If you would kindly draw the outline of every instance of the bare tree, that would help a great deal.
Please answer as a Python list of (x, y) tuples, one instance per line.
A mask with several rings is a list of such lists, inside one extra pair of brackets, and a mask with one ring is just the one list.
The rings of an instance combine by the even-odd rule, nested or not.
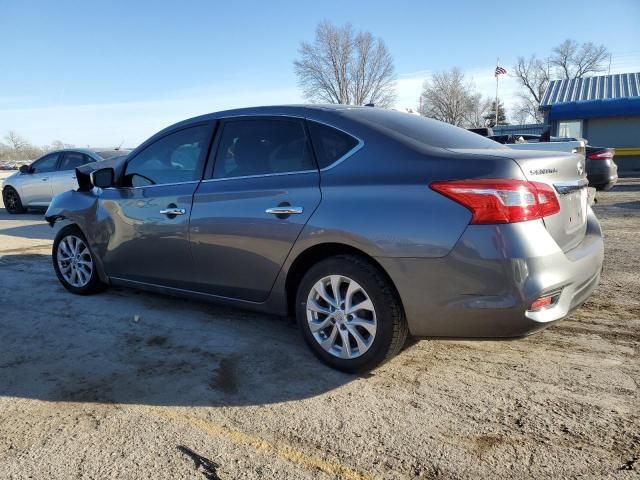
[(523, 57), (519, 57), (517, 62), (513, 69), (513, 74), (523, 88), (519, 94), (520, 102), (516, 109), (523, 114), (526, 113), (526, 117), (531, 119), (537, 122), (542, 121), (542, 115), (539, 111), (539, 107), (549, 82), (549, 69), (548, 64), (532, 55), (528, 60)]
[(574, 40), (567, 39), (561, 44), (553, 49), (553, 52), (550, 58), (550, 62), (558, 71), (563, 78), (581, 78), (590, 74), (598, 73), (605, 70), (605, 62), (609, 56), (609, 52), (604, 45), (597, 45), (591, 42), (587, 42), (580, 44)]
[(516, 124), (524, 124), (528, 123), (532, 116), (531, 112), (526, 104), (522, 102), (515, 105), (511, 112), (511, 116)]
[(456, 67), (449, 71), (439, 72), (432, 74), (431, 79), (424, 81), (421, 103), (420, 114), (458, 126), (465, 126), (472, 115), (476, 94), (472, 83), (467, 81), (461, 70)]
[(471, 95), (470, 108), (468, 114), (465, 120), (465, 126), (469, 128), (475, 128), (487, 126), (487, 116), (492, 105), (490, 100), (484, 97), (479, 93)]
[(11, 130), (6, 134), (5, 139), (8, 145), (14, 152), (18, 153), (24, 150), (30, 146), (29, 142), (21, 136), (15, 131)]
[(560, 78), (579, 78), (603, 71), (605, 62), (610, 54), (604, 45), (596, 45), (590, 42), (580, 44), (574, 40), (568, 39), (553, 49), (551, 56), (545, 59), (539, 59), (534, 55), (526, 59), (520, 56), (513, 68), (513, 74), (523, 88), (519, 95), (520, 101), (516, 108), (517, 116), (521, 118), (526, 114), (526, 118), (538, 122), (542, 121), (543, 117), (539, 110), (543, 96), (549, 84), (551, 73)]
[(75, 145), (63, 142), (64, 141), (59, 140), (56, 140), (52, 141), (51, 145), (47, 147), (42, 147), (48, 150), (60, 150), (64, 149), (73, 148), (75, 147)]
[(383, 41), (368, 32), (355, 33), (351, 25), (337, 26), (325, 21), (317, 25), (314, 43), (302, 42), (299, 49), (300, 58), (294, 61), (295, 72), (304, 95), (309, 101), (360, 105), (371, 103), (387, 108), (393, 104), (395, 97), (395, 73), (393, 60)]

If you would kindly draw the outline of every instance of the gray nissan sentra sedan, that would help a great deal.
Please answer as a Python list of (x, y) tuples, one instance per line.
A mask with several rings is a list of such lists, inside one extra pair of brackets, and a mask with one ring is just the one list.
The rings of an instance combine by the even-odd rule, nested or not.
[(349, 372), (369, 370), (399, 352), (409, 334), (418, 337), (517, 337), (530, 334), (561, 319), (585, 301), (597, 285), (603, 261), (603, 241), (600, 226), (589, 204), (583, 156), (559, 152), (517, 151), (451, 125), (403, 113), (368, 107), (328, 106), (281, 106), (232, 110), (185, 120), (156, 134), (123, 159), (86, 165), (77, 169), (78, 189), (55, 196), (45, 216), (50, 223), (65, 220), (53, 246), (53, 265), (60, 282), (73, 293), (88, 295), (111, 283), (218, 302), (284, 315), (295, 315), (310, 349), (330, 366)]

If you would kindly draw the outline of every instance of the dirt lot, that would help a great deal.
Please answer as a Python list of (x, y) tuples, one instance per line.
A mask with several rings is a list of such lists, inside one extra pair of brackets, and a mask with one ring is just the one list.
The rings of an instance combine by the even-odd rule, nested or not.
[(395, 359), (366, 377), (344, 375), (320, 365), (303, 345), (296, 328), (279, 318), (120, 289), (89, 297), (73, 296), (61, 288), (50, 266), (50, 245), (54, 232), (43, 223), (41, 214), (10, 216), (0, 209), (0, 477), (12, 479), (122, 478), (126, 479), (347, 478), (638, 478), (640, 470), (640, 243), (640, 178), (598, 195), (597, 210), (606, 235), (606, 262), (602, 284), (588, 302), (564, 322), (530, 338), (513, 341), (419, 341)]

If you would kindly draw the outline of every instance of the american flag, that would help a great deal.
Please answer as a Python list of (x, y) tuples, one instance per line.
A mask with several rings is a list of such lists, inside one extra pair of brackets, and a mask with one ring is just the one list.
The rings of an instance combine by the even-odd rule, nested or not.
[(502, 67), (498, 66), (497, 66), (495, 70), (495, 76), (498, 77), (499, 75), (506, 74), (507, 72), (507, 70)]

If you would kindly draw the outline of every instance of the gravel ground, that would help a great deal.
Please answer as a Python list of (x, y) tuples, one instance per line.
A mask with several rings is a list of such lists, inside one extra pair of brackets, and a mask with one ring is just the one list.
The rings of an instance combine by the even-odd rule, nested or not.
[(306, 349), (296, 328), (283, 319), (115, 288), (94, 297), (71, 296), (59, 284), (50, 265), (51, 230), (37, 213), (11, 217), (0, 209), (0, 477), (12, 479), (120, 478), (124, 479), (349, 478), (638, 478), (640, 469), (640, 287), (638, 239), (640, 232), (640, 179), (625, 180), (611, 192), (599, 193), (596, 209), (606, 236), (606, 261), (602, 283), (592, 298), (563, 322), (527, 339), (508, 341), (456, 341), (428, 340), (416, 342), (391, 362), (367, 376), (342, 375), (319, 364)]

